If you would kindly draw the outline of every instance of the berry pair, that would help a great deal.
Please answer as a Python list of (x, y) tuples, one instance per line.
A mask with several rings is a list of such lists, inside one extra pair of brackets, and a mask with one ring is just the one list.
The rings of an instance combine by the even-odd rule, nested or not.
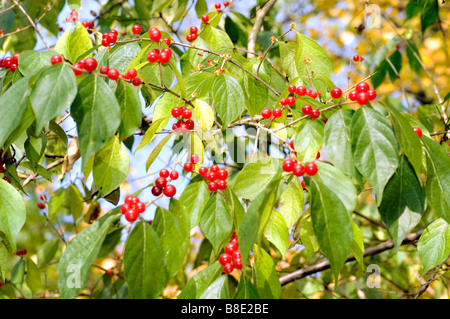
[(172, 55), (172, 50), (169, 48), (165, 48), (160, 51), (159, 49), (154, 49), (147, 54), (147, 60), (151, 63), (157, 62), (158, 61), (163, 64), (165, 64), (169, 62)]
[(295, 159), (288, 159), (283, 162), (282, 167), (285, 172), (292, 172), (295, 176), (299, 177), (304, 175), (305, 173), (310, 176), (314, 176), (318, 172), (318, 168), (316, 164), (314, 162), (310, 162), (308, 163), (304, 166)]
[(117, 41), (118, 37), (118, 33), (115, 29), (111, 29), (109, 33), (103, 33), (102, 36), (102, 46), (107, 47), (112, 44), (115, 44)]
[(233, 233), (230, 243), (225, 246), (225, 252), (219, 256), (219, 262), (223, 267), (223, 271), (227, 274), (231, 273), (235, 269), (241, 270), (243, 267), (241, 252), (239, 250), (238, 239), (236, 233)]
[(278, 108), (273, 108), (275, 109), (271, 110), (269, 108), (265, 108), (261, 111), (261, 115), (264, 119), (268, 119), (273, 117), (274, 119), (282, 116), (282, 109)]
[(356, 85), (355, 90), (349, 91), (349, 99), (352, 101), (357, 101), (360, 105), (364, 105), (368, 103), (370, 100), (374, 100), (375, 99), (377, 95), (375, 90), (370, 88), (369, 84), (365, 82), (360, 82)]
[(192, 111), (189, 109), (183, 106), (184, 107), (174, 107), (171, 111), (172, 116), (176, 118), (182, 117), (172, 126), (173, 131), (177, 132), (186, 133), (190, 130), (194, 129), (194, 124), (193, 120), (191, 120), (192, 115)]
[(294, 96), (290, 96), (286, 98), (281, 98), (280, 100), (280, 104), (283, 106), (287, 105), (292, 106), (295, 104), (295, 100), (296, 101)]
[(11, 57), (7, 57), (3, 59), (0, 60), (0, 68), (2, 67), (6, 69), (10, 69), (13, 73), (18, 68), (18, 64), (19, 54), (18, 52)]
[(304, 106), (303, 104), (302, 110), (303, 114), (308, 115), (313, 119), (317, 119), (320, 115), (320, 110), (316, 109), (313, 109), (310, 104), (305, 104)]
[[(87, 59), (82, 59), (73, 65), (73, 70), (76, 76), (83, 74), (81, 73), (84, 73), (80, 70), (84, 70), (88, 72), (92, 72), (97, 69), (97, 64), (98, 66), (96, 59), (92, 58), (85, 58)], [(53, 59), (55, 56), (52, 57), (52, 58)]]
[(358, 55), (354, 55), (356, 56), (353, 56), (353, 61), (356, 62), (361, 62), (365, 59), (364, 58)]
[(127, 221), (132, 222), (136, 221), (139, 215), (139, 214), (144, 212), (146, 208), (145, 204), (141, 202), (140, 201), (136, 196), (127, 196), (125, 200), (125, 202), (120, 208), (120, 209), (123, 215), (124, 214)]
[(192, 42), (196, 40), (198, 36), (198, 28), (194, 26), (193, 25), (190, 29), (190, 33), (186, 36), (186, 40), (189, 42)]
[(70, 15), (66, 18), (66, 22), (74, 22), (78, 21), (78, 12), (74, 10), (72, 11), (71, 11)]
[(83, 21), (82, 24), (88, 31), (89, 34), (92, 34), (95, 27), (94, 21), (89, 21), (91, 22), (85, 21)]
[(18, 251), (15, 253), (17, 256), (22, 256), (27, 254), (27, 250), (26, 249), (22, 249)]
[(170, 177), (170, 181), (178, 179), (179, 175), (176, 171), (169, 172), (167, 169), (162, 169), (159, 173), (160, 177), (156, 179), (155, 184), (151, 191), (154, 196), (159, 196), (163, 194), (168, 197), (172, 197), (176, 194), (176, 190), (175, 186), (168, 184), (167, 177)]

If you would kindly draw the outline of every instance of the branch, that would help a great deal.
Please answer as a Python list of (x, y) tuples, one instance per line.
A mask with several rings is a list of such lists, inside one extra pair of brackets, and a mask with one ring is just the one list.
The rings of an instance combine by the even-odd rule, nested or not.
[[(261, 6), (261, 10), (259, 10), (256, 14), (256, 19), (251, 33), (248, 40), (248, 45), (247, 47), (249, 52), (255, 52), (257, 38), (263, 24), (264, 19), (276, 2), (278, 0), (268, 0), (266, 3)], [(254, 54), (250, 53), (248, 53), (248, 58), (254, 57)]]
[(41, 39), (44, 44), (49, 51), (50, 49), (44, 38), (38, 29), (36, 24), (35, 24), (33, 20), (25, 10), (17, 1), (18, 0), (13, 0), (14, 3), (27, 18), (29, 21), (31, 25), (35, 30), (38, 35)]
[[(323, 262), (296, 271), (287, 275), (280, 277), (280, 281), (281, 285), (285, 285), (296, 280), (306, 277), (315, 273), (323, 271), (330, 268), (330, 264), (329, 261), (323, 261)], [(376, 255), (393, 248), (394, 244), (392, 240), (389, 240), (385, 242), (373, 247), (369, 248), (365, 250), (363, 255), (364, 257)], [(423, 230), (410, 234), (406, 236), (401, 245), (404, 245), (412, 243), (418, 240), (423, 232)], [(347, 258), (346, 263), (357, 260), (351, 255)]]

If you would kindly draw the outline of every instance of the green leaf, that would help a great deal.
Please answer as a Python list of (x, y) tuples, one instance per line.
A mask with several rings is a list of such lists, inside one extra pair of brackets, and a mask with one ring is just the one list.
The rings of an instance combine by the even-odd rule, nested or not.
[(229, 37), (227, 33), (221, 30), (211, 26), (212, 25), (208, 23), (204, 28), (202, 34), (201, 32), (201, 37), (204, 41), (210, 45), (213, 51), (217, 51), (221, 49), (229, 49), (230, 52), (233, 47), (233, 44)]
[(198, 273), (190, 279), (184, 288), (178, 296), (177, 299), (199, 299), (206, 289), (219, 277), (222, 272), (223, 268), (219, 263), (215, 263), (210, 265), (205, 269)]
[(410, 44), (406, 46), (406, 52), (409, 62), (409, 64), (412, 70), (419, 75), (420, 75), (422, 67), (420, 61), (415, 57), (414, 52), (420, 60), (420, 54), (417, 48), (414, 43), (408, 43)]
[(427, 227), (421, 236), (417, 245), (419, 256), (423, 264), (423, 269), (421, 273), (423, 275), (429, 270), (443, 262), (447, 259), (450, 253), (450, 226), (444, 219), (438, 219)]
[(338, 169), (328, 164), (322, 163), (318, 163), (318, 173), (307, 180), (310, 187), (311, 196), (310, 200), (311, 214), (313, 225), (315, 235), (320, 246), (329, 261), (336, 281), (340, 271), (351, 250), (353, 240), (351, 220), (351, 213), (356, 205), (356, 191), (350, 180)]
[(71, 299), (77, 296), (78, 292), (86, 286), (88, 271), (96, 258), (106, 235), (114, 222), (118, 221), (121, 215), (117, 210), (113, 210), (84, 229), (73, 238), (67, 246), (63, 253), (59, 262), (58, 273), (58, 285), (62, 299)]
[(195, 107), (194, 112), (195, 110), (195, 115), (202, 129), (203, 130), (207, 130), (211, 128), (213, 126), (214, 122), (214, 114), (210, 106), (205, 102), (201, 100), (197, 99), (193, 101), (193, 103)]
[(54, 193), (50, 199), (48, 206), (49, 206), (49, 216), (50, 220), (55, 221), (57, 216), (63, 214), (68, 215), (72, 215), (76, 221), (80, 217), (83, 211), (84, 207), (84, 199), (78, 188), (72, 183), (67, 189), (60, 188)]
[(168, 277), (164, 252), (157, 234), (153, 228), (146, 222), (142, 221), (137, 223), (126, 242), (123, 255), (124, 271), (125, 279), (129, 288), (131, 298), (146, 299), (156, 299), (162, 292), (167, 283)]
[(205, 236), (211, 243), (216, 253), (219, 252), (221, 245), (231, 232), (232, 226), (231, 214), (222, 196), (218, 193), (214, 193), (207, 202), (200, 217), (200, 228)]
[(424, 145), (427, 159), (427, 171), (426, 194), (428, 203), (434, 210), (438, 216), (450, 223), (450, 159), (445, 149), (435, 141), (423, 135), (422, 137), (422, 141)]
[(11, 271), (11, 278), (10, 280), (12, 284), (13, 284), (20, 289), (22, 286), (24, 280), (26, 264), (24, 260), (20, 259), (15, 265)]
[[(0, 97), (0, 112), (2, 115), (0, 118), (0, 146), (3, 146), (5, 142), (11, 134), (18, 127), (21, 122), (22, 116), (27, 105), (28, 98), (30, 91), (28, 84), (28, 78), (23, 78), (17, 82)], [(15, 107), (10, 107), (13, 105)]]
[(189, 184), (180, 197), (180, 203), (184, 206), (184, 210), (190, 221), (190, 229), (194, 228), (198, 224), (203, 210), (210, 197), (210, 193), (204, 181)]
[(97, 151), (103, 148), (114, 135), (120, 124), (120, 107), (114, 94), (103, 79), (95, 75), (88, 75), (79, 85), (79, 89), (78, 94), (71, 108), (72, 115), (77, 124), (78, 139), (83, 162), (82, 168), (84, 169), (90, 158)]
[[(400, 52), (401, 51), (396, 50), (390, 55), (389, 59), (393, 65), (389, 64), (388, 72), (391, 80), (393, 83), (397, 78), (397, 74), (399, 74), (402, 66), (402, 56)], [(395, 72), (396, 69), (397, 73)]]
[(351, 250), (351, 252), (356, 259), (361, 268), (364, 270), (366, 269), (363, 258), (364, 252), (364, 241), (362, 232), (353, 220), (351, 220), (352, 225), (353, 239)]
[(157, 157), (162, 150), (165, 145), (170, 139), (174, 134), (175, 133), (171, 133), (166, 135), (162, 141), (153, 149), (146, 162), (146, 169), (147, 171), (153, 162)]
[[(244, 84), (245, 92), (247, 95), (248, 105), (248, 109), (250, 116), (260, 115), (262, 110), (266, 106), (268, 99), (268, 88), (259, 81), (252, 76), (245, 72), (244, 77)], [(255, 74), (258, 66), (261, 61), (255, 57), (249, 61), (245, 68), (251, 72)], [(261, 65), (259, 76), (262, 79), (267, 83), (269, 83), (270, 79), (269, 75), (265, 71), (263, 65)]]
[(285, 220), (282, 214), (276, 210), (272, 210), (270, 217), (264, 232), (265, 237), (272, 243), (275, 245), (280, 252), (283, 257), (286, 254), (287, 248), (289, 244), (288, 231)]
[(51, 51), (42, 51), (26, 50), (21, 52), (19, 56), (19, 62), (18, 66), (20, 71), (25, 77), (33, 75), (37, 73), (43, 68), (51, 65), (50, 58), (56, 53)]
[(98, 151), (95, 155), (93, 169), (93, 176), (95, 184), (99, 190), (99, 196), (102, 197), (112, 192), (121, 185), (128, 175), (130, 167), (130, 161), (126, 147), (125, 147), (115, 135), (110, 141), (102, 150)]
[(300, 228), (299, 232), (299, 236), (303, 245), (305, 246), (306, 254), (306, 259), (309, 260), (314, 254), (314, 253), (318, 252), (320, 248), (315, 235), (311, 217), (310, 214), (310, 209), (309, 209), (303, 213), (301, 223), (297, 224), (297, 228)]
[(438, 1), (436, 0), (426, 0), (426, 2), (421, 4), (422, 9), (421, 22), (422, 33), (424, 33), (427, 28), (435, 23), (439, 18), (438, 14), (439, 8)]
[(257, 249), (255, 249), (255, 284), (259, 294), (263, 299), (276, 299), (280, 298), (281, 292), (281, 286), (275, 267), (274, 263), (270, 255), (264, 250), (257, 246)]
[(228, 282), (228, 278), (226, 275), (222, 275), (211, 284), (204, 292), (199, 298), (200, 299), (230, 299), (229, 292)]
[(371, 78), (371, 79), (374, 89), (381, 85), (381, 84), (384, 80), (390, 66), (386, 60), (387, 59), (383, 59), (378, 66), (374, 69), (374, 73), (375, 73)]
[(252, 163), (247, 164), (238, 174), (232, 188), (239, 198), (254, 200), (276, 174), (280, 171), (281, 165), (281, 160), (267, 157)]
[(165, 121), (169, 121), (167, 120), (171, 117), (164, 117), (166, 118), (161, 118), (153, 122), (148, 129), (143, 137), (141, 142), (137, 148), (136, 148), (135, 152), (141, 148), (151, 143), (155, 137), (157, 132), (160, 132), (162, 129), (161, 124)]
[(182, 265), (188, 249), (188, 241), (187, 235), (182, 226), (178, 221), (173, 213), (159, 207), (156, 211), (152, 226), (153, 226), (159, 238), (164, 253), (165, 259), (167, 262), (167, 272), (169, 277), (175, 276), (180, 269)]
[(296, 58), (297, 48), (297, 44), (293, 42), (280, 42), (279, 45), (281, 65), (283, 69), (284, 69), (291, 79), (298, 78), (299, 76), (297, 69), (296, 63), (302, 62), (303, 60), (297, 62)]
[(117, 69), (120, 73), (124, 74), (129, 65), (141, 50), (141, 48), (139, 44), (135, 42), (131, 42), (121, 46), (112, 52), (109, 58), (109, 65), (110, 69)]
[(236, 231), (239, 231), (240, 225), (245, 214), (245, 212), (244, 208), (242, 204), (237, 196), (231, 188), (227, 187), (225, 191), (225, 199), (229, 208), (231, 212), (234, 225)]
[(139, 90), (140, 89), (125, 81), (119, 81), (115, 94), (121, 111), (121, 122), (119, 128), (119, 134), (122, 139), (131, 135), (138, 130), (141, 124), (142, 118), (141, 104), (139, 96)]
[(214, 82), (212, 93), (214, 101), (214, 106), (222, 121), (222, 126), (225, 128), (232, 122), (238, 118), (245, 109), (245, 97), (244, 92), (238, 81), (234, 78), (226, 74), (219, 75)]
[(251, 281), (247, 277), (243, 276), (241, 276), (238, 285), (237, 290), (234, 296), (233, 295), (233, 299), (260, 299), (260, 297), (256, 288)]
[(59, 246), (60, 240), (59, 238), (54, 238), (51, 240), (49, 240), (44, 243), (39, 249), (37, 253), (37, 265), (40, 267), (46, 265), (52, 261), (55, 256)]
[(375, 192), (376, 196), (377, 205), (380, 205), (383, 195), (383, 191), (387, 183), (398, 167), (398, 144), (389, 122), (384, 116), (370, 108), (364, 107), (357, 110), (353, 117), (351, 134), (353, 155), (357, 169), (368, 181), (372, 186)]
[(26, 210), (24, 202), (21, 195), (17, 192), (15, 188), (1, 178), (0, 183), (0, 232), (5, 234), (12, 251), (15, 252), (16, 248), (16, 239), (19, 232), (25, 223), (26, 219)]
[(299, 127), (296, 134), (294, 145), (299, 160), (306, 163), (308, 162), (312, 162), (316, 159), (317, 153), (321, 150), (324, 139), (324, 125), (322, 121), (314, 120), (305, 120)]
[(358, 177), (359, 175), (354, 162), (352, 150), (351, 135), (351, 123), (354, 112), (353, 110), (346, 110), (340, 109), (332, 115), (328, 120), (325, 126), (324, 137), (326, 152), (333, 164), (349, 176)]
[(39, 269), (32, 259), (28, 258), (26, 258), (26, 283), (28, 287), (31, 291), (33, 295), (34, 294), (41, 289), (42, 285), (42, 282)]
[[(32, 137), (34, 136), (29, 135), (27, 140), (25, 141), (24, 146), (27, 158), (30, 161), (31, 169), (36, 172), (38, 165), (39, 167), (38, 163), (43, 155), (44, 154), (47, 143), (47, 139), (44, 133), (38, 134), (38, 138)], [(28, 133), (30, 133), (29, 130)]]
[(379, 209), (380, 214), (384, 222), (388, 228), (394, 242), (394, 249), (397, 251), (403, 240), (411, 229), (415, 227), (420, 220), (425, 209), (425, 193), (421, 186), (417, 177), (411, 165), (406, 158), (402, 156), (397, 170), (388, 183), (385, 189), (385, 193)]
[(78, 57), (93, 47), (92, 41), (87, 30), (81, 23), (77, 23), (77, 26), (72, 34), (70, 29), (67, 29), (64, 33), (59, 39), (55, 46), (54, 50), (62, 55), (71, 62), (74, 63), (78, 61)]
[(36, 119), (36, 135), (40, 132), (46, 123), (60, 114), (69, 108), (76, 96), (77, 92), (77, 88), (75, 76), (68, 64), (64, 63), (59, 63), (59, 64), (49, 67), (40, 74), (33, 86), (33, 89), (30, 96), (30, 101), (34, 111)]

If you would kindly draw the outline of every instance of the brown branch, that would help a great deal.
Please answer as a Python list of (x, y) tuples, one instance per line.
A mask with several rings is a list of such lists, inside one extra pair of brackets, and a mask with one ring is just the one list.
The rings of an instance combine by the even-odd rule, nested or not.
[(44, 44), (49, 51), (50, 49), (44, 38), (38, 29), (37, 26), (33, 20), (25, 10), (17, 1), (18, 0), (13, 0), (14, 3), (27, 18), (29, 21), (31, 25), (35, 30), (38, 35), (41, 39)]
[[(265, 18), (276, 2), (278, 0), (268, 0), (267, 2), (262, 5), (260, 9), (256, 14), (256, 19), (252, 30), (248, 40), (248, 45), (247, 47), (249, 52), (255, 52), (257, 38), (263, 24)], [(249, 58), (255, 56), (251, 53), (249, 53), (248, 56)]]
[[(280, 281), (281, 285), (285, 285), (289, 283), (294, 281), (328, 269), (331, 267), (329, 261), (322, 261), (324, 262), (295, 271), (287, 275), (280, 277)], [(371, 247), (365, 250), (363, 256), (366, 257), (376, 255), (393, 248), (394, 244), (392, 240), (389, 240), (385, 242), (373, 247)], [(418, 240), (423, 232), (423, 230), (407, 235), (405, 239), (402, 241), (401, 245), (406, 245), (414, 242)], [(357, 260), (352, 254), (347, 258), (346, 263), (349, 262)]]

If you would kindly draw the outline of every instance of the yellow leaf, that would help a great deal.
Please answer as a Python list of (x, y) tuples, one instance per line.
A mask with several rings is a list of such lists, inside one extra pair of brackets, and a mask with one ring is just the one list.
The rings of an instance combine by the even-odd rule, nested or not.
[[(273, 133), (277, 135), (281, 138), (285, 140), (286, 138), (287, 140), (287, 132), (286, 128), (283, 128), (275, 133)], [(272, 122), (271, 127), (273, 129), (277, 129), (284, 126), (284, 123), (282, 123)]]
[(209, 129), (213, 126), (214, 122), (214, 114), (210, 106), (205, 102), (201, 100), (194, 100), (193, 103), (195, 107), (195, 114), (198, 121), (201, 125), (202, 129), (205, 130)]

